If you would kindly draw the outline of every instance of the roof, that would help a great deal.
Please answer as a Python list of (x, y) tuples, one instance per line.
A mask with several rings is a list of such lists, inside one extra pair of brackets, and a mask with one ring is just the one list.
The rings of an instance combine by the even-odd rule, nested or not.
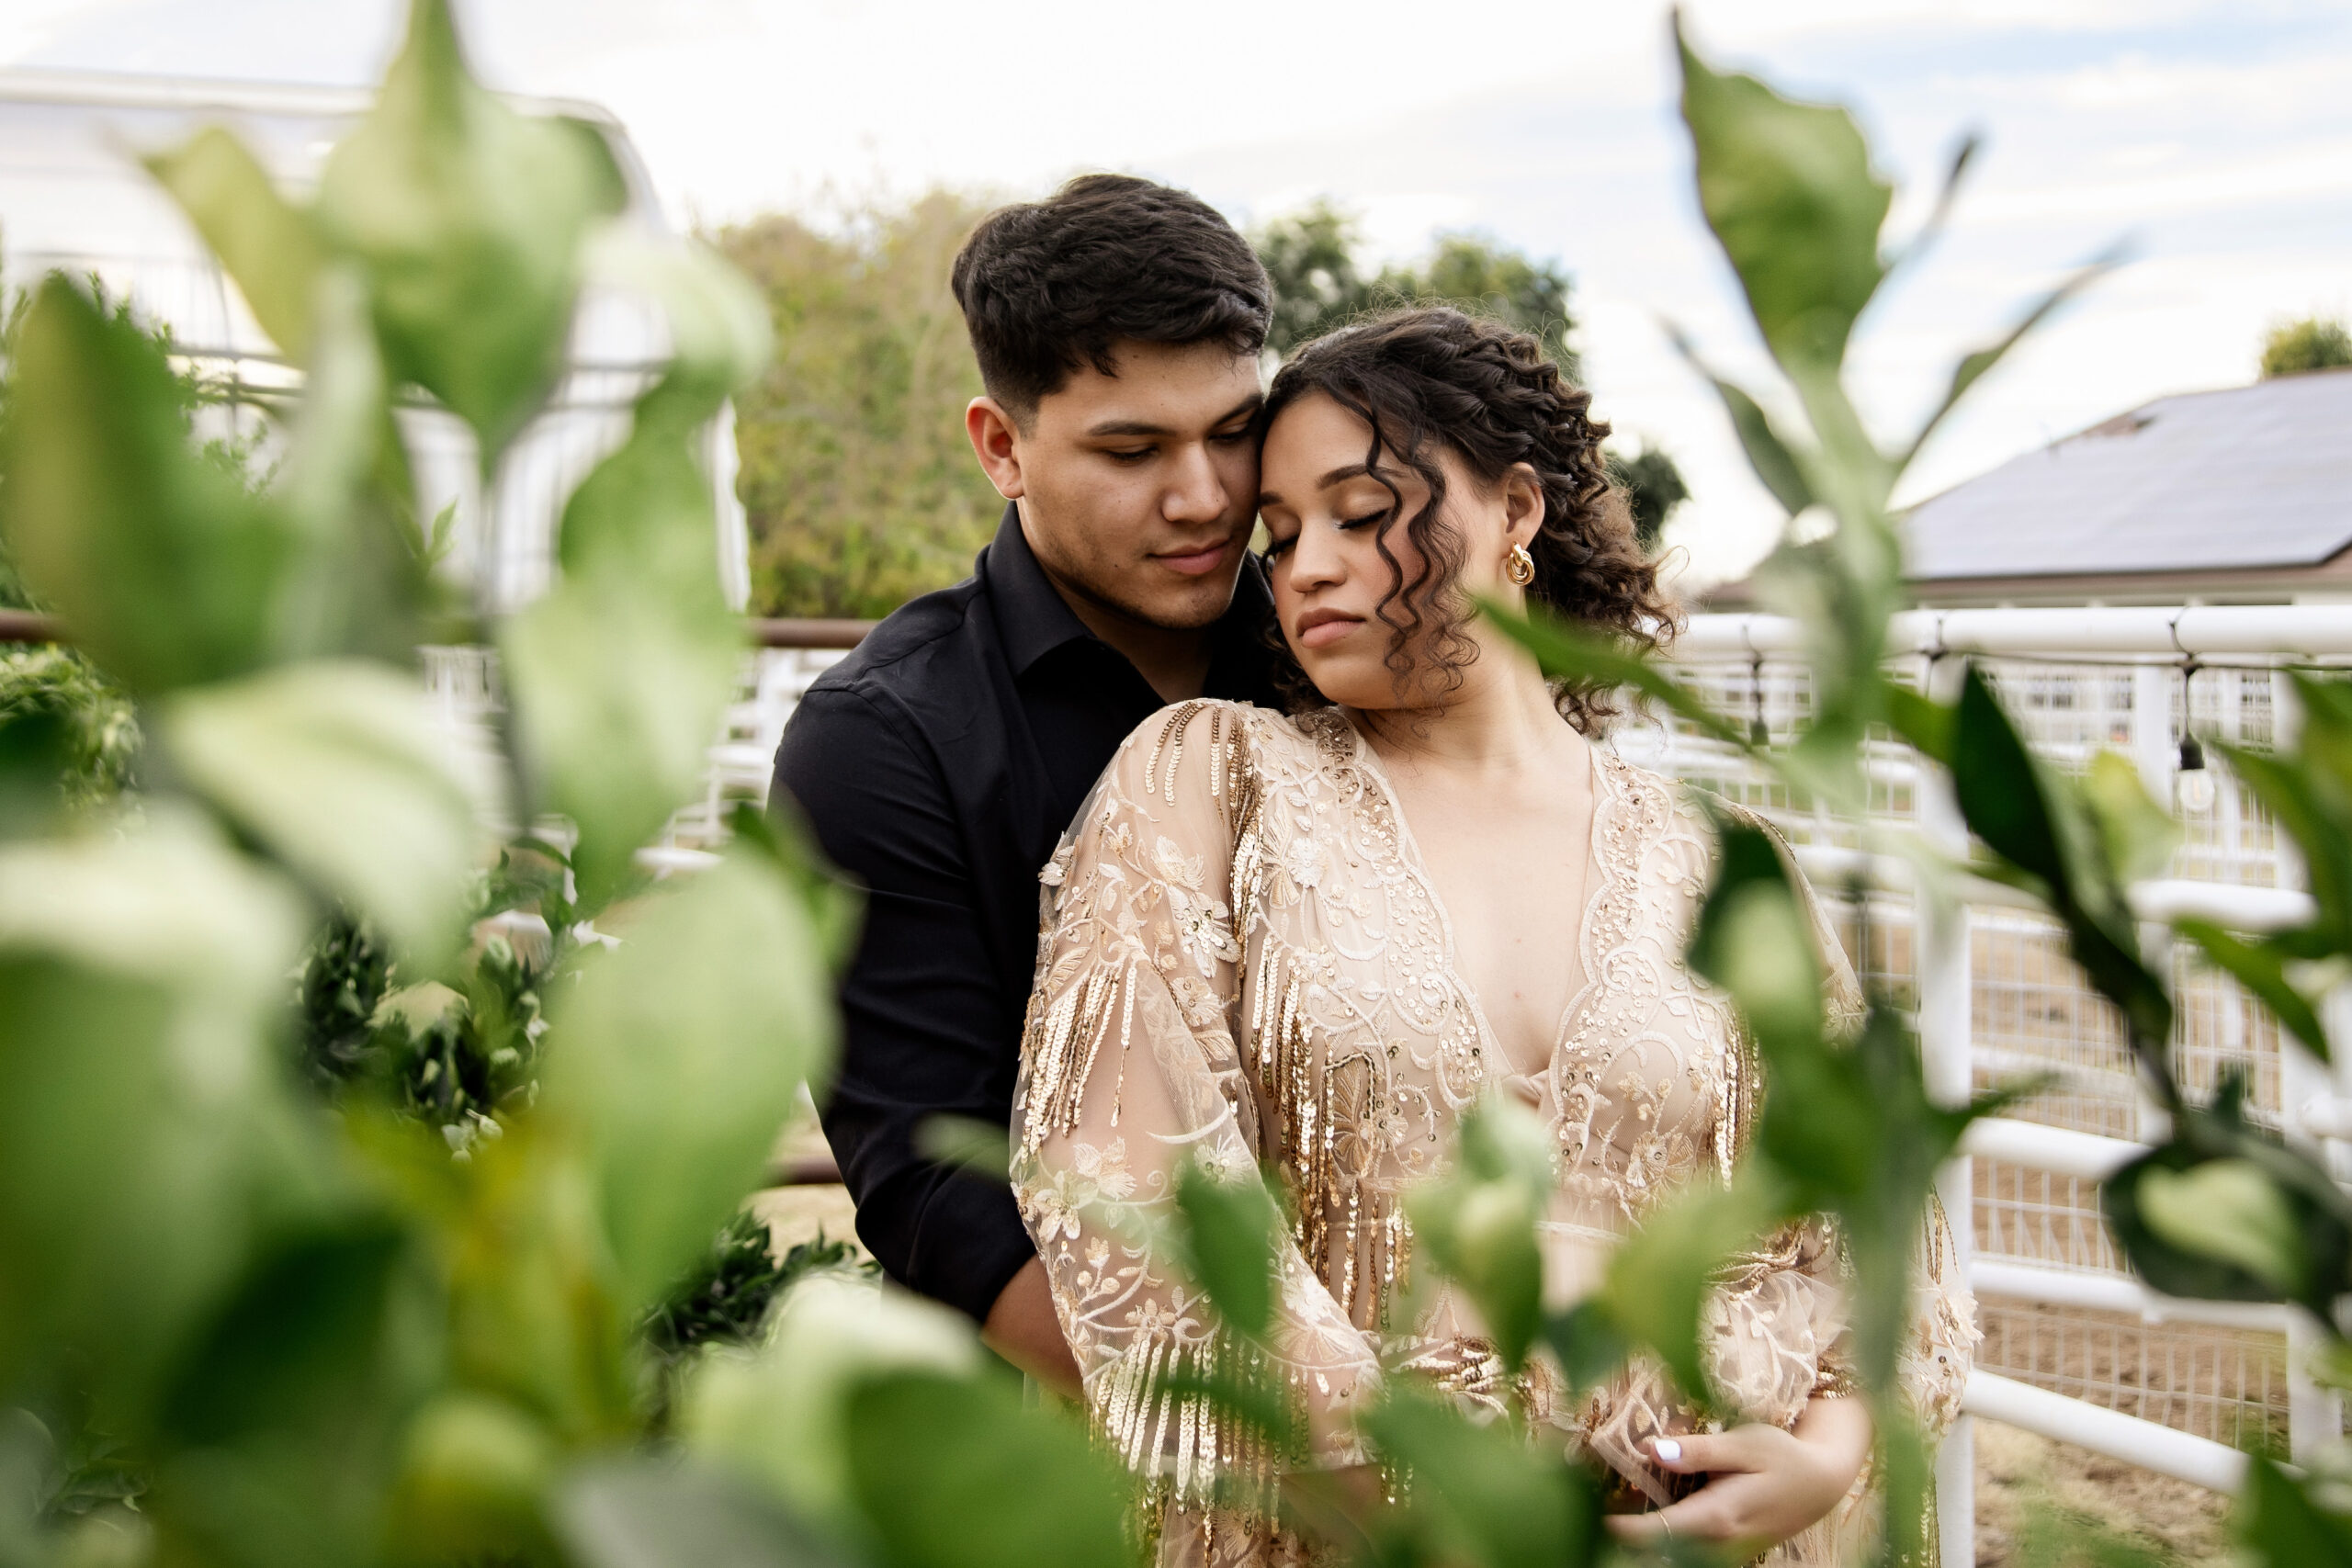
[(2239, 388), (2163, 398), (2009, 462), (1918, 504), (1907, 517), (1909, 576), (1914, 581), (2315, 566), (2352, 546), (2352, 368), (2286, 377)]

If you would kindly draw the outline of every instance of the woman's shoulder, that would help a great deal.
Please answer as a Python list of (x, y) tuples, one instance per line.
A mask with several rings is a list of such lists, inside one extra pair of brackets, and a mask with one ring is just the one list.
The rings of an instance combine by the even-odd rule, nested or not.
[(1188, 750), (1197, 761), (1210, 761), (1209, 752), (1223, 748), (1245, 748), (1253, 752), (1289, 758), (1345, 754), (1351, 731), (1336, 708), (1326, 707), (1290, 714), (1235, 700), (1199, 698), (1169, 705), (1149, 716), (1125, 739), (1114, 766), (1136, 774), (1137, 781), (1157, 793), (1190, 771), (1182, 766)]

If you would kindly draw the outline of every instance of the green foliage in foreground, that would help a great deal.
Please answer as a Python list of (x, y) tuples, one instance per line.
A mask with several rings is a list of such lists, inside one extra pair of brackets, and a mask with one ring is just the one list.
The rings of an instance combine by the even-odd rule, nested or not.
[[(2031, 753), (1981, 671), (1964, 666), (1953, 686), (1915, 693), (1884, 674), (1884, 620), (1900, 597), (1899, 548), (1886, 502), (1894, 484), (1951, 406), (2030, 329), (2109, 264), (2096, 262), (2030, 308), (2009, 333), (1956, 367), (1947, 397), (1912, 440), (1889, 452), (1872, 442), (1846, 392), (1841, 370), (1851, 329), (1883, 280), (1933, 233), (1952, 192), (1909, 250), (1888, 258), (1878, 234), (1890, 203), (1856, 127), (1842, 111), (1788, 103), (1754, 78), (1717, 74), (1683, 46), (1683, 111), (1696, 143), (1700, 202), (1741, 282), (1803, 423), (1767, 412), (1764, 400), (1709, 372), (1758, 476), (1789, 510), (1824, 522), (1778, 548), (1757, 578), (1768, 604), (1804, 626), (1814, 701), (1810, 725), (1786, 750), (1767, 750), (1705, 713), (1693, 694), (1586, 632), (1503, 619), (1553, 671), (1630, 683), (1773, 770), (1796, 797), (1820, 803), (1852, 823), (1866, 847), (1912, 860), (1925, 919), (1980, 875), (2033, 894), (2064, 924), (2071, 957), (2119, 1012), (2138, 1063), (2172, 1120), (2171, 1139), (2103, 1185), (2104, 1209), (2133, 1267), (2158, 1290), (2180, 1296), (2295, 1303), (2327, 1337), (2315, 1373), (2352, 1385), (2352, 1354), (2335, 1304), (2352, 1287), (2352, 1201), (2312, 1156), (2246, 1120), (2242, 1083), (2225, 1080), (2211, 1104), (2191, 1102), (2173, 1072), (2169, 987), (2143, 956), (2130, 885), (2162, 869), (2177, 832), (2124, 758), (2100, 756), (2079, 779), (2061, 775)], [(1742, 1179), (1759, 1205), (1838, 1213), (1857, 1270), (1860, 1369), (1878, 1398), (1893, 1547), (1926, 1475), (1885, 1396), (1901, 1298), (1903, 1248), (1935, 1168), (1986, 1100), (1962, 1110), (1930, 1102), (1900, 1022), (1883, 1002), (1851, 1042), (1826, 1038), (1780, 859), (1761, 835), (1727, 818), (1721, 871), (1693, 940), (1690, 962), (1735, 997), (1765, 1057), (1770, 1082), (1756, 1165)], [(2306, 927), (2246, 940), (2192, 920), (2177, 931), (2274, 1008), (2308, 1049), (2328, 1057), (2314, 992), (2352, 963), (2352, 683), (2296, 675), (2300, 749), (2272, 757), (2229, 748), (2227, 757), (2293, 840), (2309, 869), (2316, 912)], [(2339, 1449), (2301, 1479), (2257, 1459), (2237, 1514), (2247, 1561), (2270, 1565), (2352, 1562), (2352, 1501), (2335, 1481), (2352, 1454)], [(1972, 841), (1962, 853), (1870, 825), (1862, 740), (1883, 726), (1945, 769)], [(2045, 1561), (2126, 1559), (2052, 1520), (2035, 1547)], [(1668, 1226), (1655, 1221), (1632, 1252)]]
[(2266, 333), (2261, 348), (2260, 373), (2263, 379), (2352, 366), (2352, 329), (2339, 317), (2312, 315), (2278, 323)]
[[(419, 0), (379, 107), (333, 158), (312, 205), (295, 206), (232, 138), (211, 130), (152, 165), (307, 378), (271, 484), (228, 483), (189, 443), (163, 352), (64, 277), (42, 284), (23, 326), (0, 453), (0, 526), (28, 582), (135, 705), (147, 739), (139, 810), (44, 813), (0, 824), (0, 1568), (122, 1564), (861, 1565), (898, 1568), (1133, 1563), (1143, 1552), (1128, 1479), (1069, 1411), (1032, 1404), (960, 1317), (820, 1267), (769, 1312), (741, 1204), (802, 1089), (829, 1066), (828, 973), (854, 917), (806, 851), (762, 827), (695, 875), (648, 886), (632, 852), (688, 791), (741, 649), (710, 577), (699, 430), (762, 362), (764, 314), (717, 261), (609, 226), (617, 182), (587, 128), (519, 116), (468, 78), (444, 0)], [(1768, 483), (1835, 525), (1779, 555), (1766, 583), (1814, 632), (1815, 726), (1770, 762), (1796, 790), (1862, 821), (1862, 739), (1887, 725), (1949, 766), (1982, 852), (1968, 866), (2041, 894), (2157, 1075), (2170, 998), (2136, 957), (2124, 887), (2162, 843), (2163, 819), (2112, 768), (2060, 780), (2037, 764), (1981, 680), (1922, 697), (1879, 673), (1897, 558), (1884, 500), (1906, 457), (1871, 446), (1842, 388), (1844, 338), (1880, 278), (1884, 195), (1852, 122), (1684, 54), (1702, 200), (1811, 427), (1801, 441), (1728, 385), (1724, 399)], [(1892, 1385), (1911, 1245), (1933, 1169), (1976, 1112), (1931, 1100), (1902, 1021), (1882, 1000), (1857, 1032), (1826, 1014), (1792, 883), (1774, 840), (1734, 817), (1690, 959), (1740, 1006), (1771, 1076), (1756, 1156), (1731, 1184), (1682, 1193), (1615, 1254), (1598, 1294), (1564, 1314), (1543, 1303), (1531, 1221), (1551, 1178), (1545, 1142), (1507, 1109), (1470, 1119), (1453, 1171), (1411, 1203), (1429, 1262), (1476, 1301), (1511, 1360), (1546, 1354), (1587, 1385), (1639, 1348), (1705, 1399), (1699, 1306), (1725, 1258), (1778, 1218), (1823, 1210), (1839, 1218), (1857, 1269), (1860, 1363), (1879, 1416), (1890, 1555), (1914, 1549), (1927, 1465)], [(421, 717), (404, 652), (424, 612), (421, 529), (389, 412), (394, 386), (417, 384), (473, 427), (486, 469), (548, 395), (577, 291), (592, 280), (649, 295), (668, 315), (676, 356), (563, 514), (559, 587), (526, 612), (480, 627), (502, 651), (510, 712), (492, 780), (459, 774)], [(1398, 1501), (1300, 1476), (1278, 1504), (1342, 1556), (1385, 1565), (1556, 1568), (1607, 1560), (1597, 1477), (1518, 1432), (1402, 1388), (1365, 1423)], [(2113, 1188), (2118, 1230), (2150, 1277), (2321, 1304), (2346, 1284), (2341, 1195), (2222, 1101), (2194, 1107), (2171, 1088), (2177, 1139)], [(2238, 763), (2311, 857), (2320, 913), (2309, 930), (2211, 951), (2285, 995), (2352, 944), (2352, 696), (2309, 682), (2303, 756)], [(1174, 1242), (1238, 1335), (1267, 1323), (1278, 1203), (1189, 1178)], [(2257, 1466), (2242, 1527), (2251, 1557), (2273, 1564), (2346, 1560), (2345, 1509), (2329, 1482)], [(1556, 671), (1634, 683), (1743, 744), (1670, 679), (1570, 628), (1511, 626)], [(1292, 1428), (1278, 1389), (1240, 1374), (1199, 1388), (1280, 1447)], [(1931, 899), (1953, 887), (1953, 865), (1911, 845)], [(493, 845), (477, 824), (503, 818), (528, 830)], [(1954, 398), (1998, 355), (1964, 361)]]

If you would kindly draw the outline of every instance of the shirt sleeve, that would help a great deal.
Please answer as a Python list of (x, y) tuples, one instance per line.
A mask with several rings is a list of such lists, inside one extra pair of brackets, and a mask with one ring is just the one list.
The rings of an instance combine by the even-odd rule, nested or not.
[(1257, 1184), (1267, 1147), (1232, 1032), (1242, 951), (1232, 908), (1231, 869), (1237, 822), (1250, 809), (1242, 717), (1227, 705), (1198, 703), (1158, 715), (1122, 747), (1046, 873), (1053, 910), (1032, 996), (1014, 1114), (1013, 1179), (1091, 1406), (1110, 1443), (1133, 1470), (1169, 1480), (1180, 1501), (1207, 1502), (1224, 1481), (1263, 1482), (1272, 1461), (1245, 1432), (1230, 1430), (1184, 1382), (1258, 1368), (1298, 1395), (1312, 1463), (1361, 1463), (1351, 1413), (1380, 1386), (1374, 1350), (1288, 1235), (1279, 1247), (1272, 1326), (1261, 1343), (1240, 1343), (1172, 1256), (1168, 1242), (1179, 1174), (1188, 1161), (1214, 1179)]
[(985, 941), (985, 917), (937, 761), (885, 705), (858, 691), (819, 687), (801, 700), (780, 745), (772, 800), (797, 800), (824, 853), (866, 888), (864, 931), (841, 987), (844, 1038), (838, 1077), (820, 1111), (824, 1130), (857, 1210), (857, 1235), (893, 1280), (982, 1321), (1006, 1284), (1035, 1253), (1003, 1183), (923, 1157), (917, 1140), (923, 1122), (941, 1114), (1003, 1122), (1003, 1073), (1015, 1046), (1021, 998), (1004, 996)]

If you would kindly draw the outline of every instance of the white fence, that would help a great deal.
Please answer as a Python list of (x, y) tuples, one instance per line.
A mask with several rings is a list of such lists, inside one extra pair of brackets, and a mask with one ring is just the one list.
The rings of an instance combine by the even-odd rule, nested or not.
[[(2164, 1130), (2138, 1080), (2113, 1011), (2079, 982), (2055, 924), (2002, 888), (1979, 887), (1954, 919), (1920, 919), (1898, 869), (1864, 861), (1838, 825), (1801, 810), (1740, 755), (1681, 725), (1638, 720), (1623, 726), (1616, 744), (1629, 757), (1749, 802), (1783, 826), (1823, 891), (1867, 901), (1862, 967), (1917, 1009), (1931, 1088), (1950, 1100), (2025, 1072), (2056, 1072), (2055, 1088), (1976, 1131), (1940, 1184), (1963, 1244), (1985, 1334), (1965, 1408), (2162, 1472), (2218, 1488), (2235, 1485), (2247, 1447), (2284, 1443), (2297, 1455), (2342, 1432), (2342, 1410), (2300, 1371), (2312, 1329), (2282, 1307), (2184, 1302), (2155, 1296), (2128, 1273), (2098, 1209), (2097, 1181)], [(2247, 1076), (2256, 1117), (2324, 1155), (2340, 1178), (2352, 1173), (2352, 1088), (2295, 1044), (2242, 988), (2168, 949), (2163, 920), (2192, 912), (2245, 931), (2292, 924), (2309, 907), (2290, 844), (2210, 750), (2211, 792), (2178, 787), (2182, 729), (2262, 749), (2290, 741), (2294, 709), (2280, 667), (2352, 661), (2352, 605), (1915, 612), (1897, 618), (1891, 652), (1925, 689), (1949, 695), (1966, 658), (1986, 670), (2039, 753), (2070, 770), (2103, 748), (2132, 757), (2158, 799), (2186, 798), (2185, 840), (2167, 876), (2134, 889), (2149, 947), (2172, 975), (2180, 1009), (2172, 1049), (2184, 1085), (2195, 1095), (2233, 1067)], [(1808, 701), (1799, 625), (1770, 616), (1700, 616), (1675, 648), (1677, 662), (1731, 716), (1762, 719), (1776, 740), (1803, 725)], [(1955, 847), (1965, 840), (1940, 773), (1893, 741), (1875, 744), (1870, 761), (1875, 814)], [(1973, 1436), (1966, 1419), (1944, 1447), (1939, 1475), (1945, 1562), (1973, 1562)]]

